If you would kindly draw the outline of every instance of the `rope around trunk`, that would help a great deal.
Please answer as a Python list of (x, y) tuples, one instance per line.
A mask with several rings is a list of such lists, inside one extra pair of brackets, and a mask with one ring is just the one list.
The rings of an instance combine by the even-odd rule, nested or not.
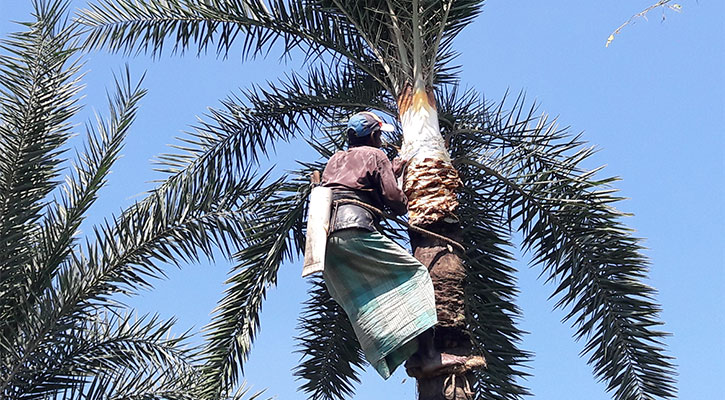
[(364, 202), (352, 199), (341, 199), (333, 202), (337, 204), (353, 204), (358, 205), (386, 219), (390, 219), (402, 225), (415, 232), (423, 234), (443, 241), (465, 253), (465, 247), (460, 243), (450, 238), (410, 224), (407, 222), (393, 215), (383, 211), (371, 205)]

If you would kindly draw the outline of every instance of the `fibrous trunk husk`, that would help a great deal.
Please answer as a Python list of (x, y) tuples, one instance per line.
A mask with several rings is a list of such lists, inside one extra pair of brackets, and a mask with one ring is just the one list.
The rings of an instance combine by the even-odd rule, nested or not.
[(425, 225), (430, 225), (445, 219), (456, 221), (455, 213), (458, 203), (455, 191), (461, 184), (457, 171), (450, 163), (440, 159), (428, 158), (420, 159), (415, 157), (407, 167), (405, 183), (403, 189), (408, 199), (409, 220), (411, 224), (420, 226)]

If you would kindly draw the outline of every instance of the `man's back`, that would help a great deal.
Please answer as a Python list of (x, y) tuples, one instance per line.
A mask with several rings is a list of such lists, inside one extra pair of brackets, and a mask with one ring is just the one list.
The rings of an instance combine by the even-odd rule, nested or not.
[(357, 146), (345, 151), (338, 152), (331, 157), (323, 173), (322, 182), (324, 186), (334, 189), (347, 189), (372, 193), (374, 198), (378, 199), (396, 214), (401, 215), (406, 212), (407, 199), (402, 191), (397, 185), (391, 162), (387, 158), (384, 152), (377, 148), (369, 146)]

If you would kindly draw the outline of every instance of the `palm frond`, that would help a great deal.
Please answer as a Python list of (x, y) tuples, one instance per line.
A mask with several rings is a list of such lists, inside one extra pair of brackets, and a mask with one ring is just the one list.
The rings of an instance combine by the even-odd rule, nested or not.
[[(486, 369), (476, 371), (476, 383), (474, 387), (478, 399), (520, 399), (529, 394), (528, 390), (519, 383), (520, 379), (528, 376), (524, 369), (532, 357), (530, 353), (520, 349), (519, 344), (524, 334), (516, 324), (522, 313), (513, 301), (518, 293), (514, 276), (515, 270), (510, 264), (510, 255), (501, 247), (509, 245), (495, 229), (485, 223), (481, 223), (481, 212), (474, 201), (466, 204), (462, 203), (460, 214), (462, 221), (471, 222), (475, 219), (480, 222), (467, 224), (464, 232), (468, 251), (464, 260), (467, 272), (466, 283), (466, 301), (468, 328), (471, 333), (475, 351), (483, 355), (488, 363)], [(470, 196), (462, 195), (462, 200), (475, 200), (478, 196)]]
[(593, 148), (584, 148), (578, 136), (571, 136), (544, 116), (536, 117), (535, 106), (527, 109), (521, 97), (508, 113), (501, 106), (488, 118), (473, 119), (452, 134), (481, 144), (479, 158), (462, 161), (504, 187), (499, 198), (503, 207), (508, 210), (507, 221), (523, 233), (524, 247), (533, 253), (533, 262), (542, 265), (548, 280), (558, 283), (551, 297), (559, 297), (556, 306), (570, 309), (565, 320), (572, 320), (576, 328), (576, 340), (587, 338), (582, 355), (587, 354), (597, 376), (608, 382), (608, 388), (620, 400), (674, 397), (674, 368), (665, 354), (662, 339), (666, 334), (651, 328), (661, 324), (657, 318), (659, 307), (655, 302), (653, 289), (640, 281), (646, 278), (647, 260), (640, 252), (639, 242), (619, 220), (626, 215), (613, 208), (612, 204), (619, 200), (610, 186), (614, 178), (594, 179), (597, 169), (587, 170), (580, 166), (593, 152)]
[[(106, 122), (99, 117), (97, 128), (88, 127), (88, 142), (61, 191), (53, 199), (46, 199), (59, 184), (55, 182), (65, 141), (72, 132), (67, 120), (75, 113), (79, 62), (71, 62), (77, 30), (64, 24), (65, 2), (35, 1), (37, 22), (26, 24), (28, 32), (14, 35), (1, 46), (7, 57), (2, 57), (0, 81), (0, 167), (3, 252), (0, 318), (0, 398), (195, 398), (201, 377), (193, 363), (196, 353), (184, 348), (184, 337), (170, 337), (172, 322), (160, 322), (155, 318), (136, 320), (116, 313), (121, 307), (110, 297), (120, 293), (132, 293), (149, 283), (148, 278), (164, 274), (160, 263), (195, 260), (203, 254), (211, 259), (213, 247), (237, 248), (246, 233), (242, 227), (246, 212), (252, 213), (267, 193), (259, 191), (267, 176), (256, 177), (248, 167), (223, 178), (213, 173), (195, 174), (183, 170), (139, 203), (125, 209), (119, 217), (96, 227), (83, 246), (76, 243), (75, 233), (115, 161), (144, 90), (130, 82), (128, 68), (125, 77), (117, 79), (115, 97), (108, 99), (111, 116)], [(249, 393), (242, 388), (230, 397), (242, 399)]]
[(314, 400), (340, 400), (352, 395), (354, 391), (354, 384), (359, 382), (359, 372), (366, 364), (349, 319), (342, 308), (331, 298), (322, 280), (316, 279), (311, 281), (312, 286), (309, 291), (311, 298), (306, 301), (299, 325), (300, 335), (297, 339), (303, 359), (294, 374), (304, 381), (300, 389), (308, 394), (308, 398)]
[[(27, 295), (18, 303), (14, 305), (12, 316), (3, 314), (3, 337), (0, 341), (4, 348), (11, 349), (16, 354), (21, 354), (17, 350), (18, 343), (13, 343), (12, 338), (17, 339), (20, 332), (28, 333), (34, 330), (47, 314), (38, 313), (38, 302), (45, 302), (45, 306), (50, 305), (48, 296), (55, 297), (54, 279), (59, 269), (67, 260), (74, 247), (74, 236), (88, 209), (93, 202), (99, 189), (104, 185), (106, 176), (117, 157), (129, 127), (135, 117), (138, 102), (146, 92), (138, 85), (132, 86), (128, 69), (124, 77), (116, 82), (116, 93), (114, 98), (109, 98), (110, 118), (106, 123), (98, 116), (98, 133), (89, 128), (86, 150), (75, 167), (76, 175), (69, 177), (64, 188), (61, 201), (56, 200), (47, 206), (36, 236), (37, 243), (32, 256), (32, 272), (28, 277)], [(35, 362), (36, 368), (25, 368), (37, 371), (54, 364), (46, 361)], [(9, 365), (13, 365), (13, 357), (2, 358)], [(33, 358), (29, 357), (27, 361), (33, 363)]]
[(487, 362), (487, 369), (476, 371), (477, 380), (474, 389), (479, 399), (520, 399), (529, 394), (528, 390), (519, 384), (520, 379), (530, 375), (523, 370), (531, 359), (531, 354), (519, 348), (524, 332), (516, 325), (521, 316), (521, 310), (514, 304), (518, 294), (515, 276), (516, 269), (510, 265), (511, 256), (505, 247), (511, 246), (507, 239), (509, 234), (501, 231), (496, 209), (490, 207), (490, 199), (488, 191), (492, 188), (489, 181), (476, 182), (473, 174), (463, 168), (458, 170), (465, 176), (466, 189), (459, 193), (459, 216), (465, 227), (463, 231), (467, 251), (464, 260), (467, 273), (465, 286), (468, 328), (471, 333), (475, 351), (483, 355)]
[(243, 40), (242, 51), (244, 55), (266, 54), (278, 42), (282, 42), (282, 56), (289, 55), (292, 49), (299, 48), (313, 61), (325, 53), (336, 59), (343, 58), (365, 71), (392, 95), (398, 95), (419, 76), (428, 84), (454, 82), (456, 70), (446, 65), (455, 55), (450, 46), (455, 37), (480, 11), (483, 1), (370, 1), (326, 0), (303, 2), (272, 1), (269, 5), (253, 0), (230, 2), (218, 0), (150, 0), (139, 2), (128, 0), (113, 1), (104, 0), (81, 13), (78, 21), (90, 28), (86, 43), (90, 47), (106, 47), (113, 51), (161, 53), (167, 42), (174, 42), (173, 52), (182, 51), (193, 46), (201, 53), (216, 44), (216, 53), (226, 55), (236, 39)]
[(81, 347), (74, 355), (78, 371), (142, 371), (150, 365), (170, 370), (191, 369), (195, 353), (193, 349), (184, 347), (189, 338), (187, 333), (177, 337), (171, 336), (175, 320), (160, 321), (158, 316), (146, 317), (136, 317), (132, 314), (120, 315), (113, 313), (101, 313), (67, 334), (68, 338), (76, 337)]
[[(513, 257), (506, 248), (511, 247), (509, 231), (505, 228), (506, 214), (497, 202), (505, 187), (489, 176), (467, 165), (464, 160), (479, 157), (483, 148), (478, 140), (469, 140), (463, 135), (450, 136), (450, 154), (464, 184), (458, 195), (459, 204), (458, 213), (463, 229), (462, 233), (467, 250), (464, 259), (467, 274), (465, 287), (468, 328), (471, 333), (475, 351), (483, 355), (487, 361), (487, 368), (476, 372), (476, 382), (474, 386), (476, 398), (498, 400), (520, 399), (529, 394), (527, 389), (519, 384), (520, 379), (529, 375), (522, 370), (531, 359), (531, 354), (518, 348), (524, 333), (515, 324), (521, 317), (521, 310), (514, 304), (518, 294), (515, 275), (516, 269), (510, 265)], [(444, 90), (439, 93), (438, 102), (443, 136), (450, 135), (454, 129), (469, 122), (472, 115), (487, 115), (487, 108), (482, 108), (473, 92), (458, 93), (455, 87), (448, 91)]]
[(97, 115), (97, 128), (87, 125), (87, 143), (83, 152), (78, 155), (78, 159), (73, 166), (73, 174), (67, 177), (59, 199), (54, 199), (46, 209), (39, 233), (38, 245), (32, 261), (36, 267), (35, 275), (31, 278), (30, 296), (24, 300), (23, 307), (32, 308), (38, 296), (50, 288), (56, 272), (74, 247), (76, 231), (85, 217), (85, 213), (96, 200), (98, 191), (106, 182), (105, 178), (118, 157), (128, 130), (135, 117), (139, 102), (146, 92), (140, 87), (143, 77), (134, 87), (131, 82), (130, 72), (127, 66), (124, 75), (115, 81), (116, 89), (114, 97), (109, 99), (110, 118), (107, 122)]
[(55, 397), (62, 400), (69, 399), (97, 400), (114, 399), (122, 400), (129, 399), (170, 400), (194, 400), (198, 399), (190, 390), (195, 383), (188, 377), (179, 375), (176, 371), (165, 369), (148, 369), (142, 373), (136, 374), (106, 374), (96, 375), (84, 386), (77, 388), (73, 387), (63, 392), (61, 396)]
[(194, 131), (181, 139), (182, 145), (176, 146), (180, 153), (163, 155), (159, 160), (162, 172), (174, 174), (182, 170), (224, 170), (227, 175), (234, 176), (237, 170), (274, 151), (276, 142), (291, 140), (306, 131), (314, 132), (351, 113), (369, 107), (374, 107), (391, 112), (392, 100), (386, 97), (380, 87), (366, 75), (351, 65), (333, 65), (310, 70), (305, 78), (295, 74), (265, 88), (256, 87), (222, 101), (222, 108), (210, 110), (206, 118), (199, 121)]
[(259, 18), (266, 14), (266, 8), (262, 2), (251, 0), (236, 1), (232, 2), (215, 0), (208, 1), (176, 0), (116, 1), (102, 0), (96, 4), (88, 4), (89, 9), (82, 10), (77, 18), (80, 23), (90, 28), (85, 46), (98, 47), (107, 47), (110, 51), (141, 52), (149, 52), (155, 55), (160, 55), (168, 41), (174, 42), (173, 52), (183, 52), (193, 45), (197, 45), (199, 54), (204, 52), (218, 40), (216, 52), (227, 54), (234, 39), (239, 35), (265, 23)]
[[(83, 393), (79, 390), (69, 390), (57, 399), (108, 400), (126, 400), (133, 399), (156, 400), (201, 400), (206, 398), (198, 396), (199, 382), (196, 376), (181, 375), (175, 371), (165, 370), (155, 370), (151, 369), (142, 374), (106, 375), (98, 375), (83, 388)], [(232, 395), (219, 400), (256, 400), (261, 398), (263, 391), (254, 392), (243, 383)]]
[(198, 376), (192, 364), (194, 353), (183, 347), (187, 337), (183, 335), (179, 337), (171, 336), (172, 321), (160, 322), (157, 317), (137, 319), (130, 314), (123, 316), (100, 313), (78, 323), (69, 330), (60, 332), (46, 341), (50, 344), (39, 357), (34, 357), (23, 374), (17, 374), (16, 388), (26, 398), (43, 398), (64, 396), (83, 387), (92, 389), (92, 380), (104, 377), (113, 378), (112, 386), (117, 386), (117, 390), (128, 396), (135, 390), (127, 385), (129, 379), (136, 383), (146, 381), (147, 387), (159, 387), (159, 382), (165, 382), (161, 387), (168, 391), (172, 386), (189, 390)]
[[(118, 293), (133, 293), (141, 287), (150, 285), (147, 279), (163, 275), (162, 262), (176, 263), (198, 259), (202, 254), (210, 258), (214, 247), (235, 248), (244, 232), (241, 227), (243, 210), (253, 207), (258, 201), (258, 190), (266, 177), (257, 178), (247, 170), (232, 178), (217, 179), (212, 175), (206, 175), (207, 181), (196, 180), (187, 176), (150, 194), (147, 199), (129, 208), (116, 220), (95, 228), (95, 241), (87, 240), (85, 247), (77, 246), (57, 273), (51, 288), (43, 293), (36, 307), (28, 309), (27, 323), (19, 326), (11, 347), (14, 351), (9, 367), (17, 373), (26, 363), (44, 354), (47, 339), (66, 331), (94, 313), (100, 307), (109, 307), (111, 295)], [(129, 111), (127, 103), (125, 108), (119, 112), (119, 120), (127, 120)]]
[[(190, 179), (182, 180), (176, 185), (152, 192), (147, 198), (126, 210), (113, 224), (106, 224), (95, 229), (96, 241), (88, 245), (88, 258), (74, 258), (70, 267), (61, 273), (61, 280), (67, 279), (69, 285), (83, 287), (78, 293), (79, 306), (86, 307), (114, 292), (131, 294), (141, 287), (150, 286), (148, 279), (164, 276), (161, 263), (177, 264), (197, 261), (203, 256), (213, 260), (213, 249), (218, 248), (227, 249), (235, 247), (241, 243), (245, 209), (254, 209), (264, 192), (259, 193), (268, 174), (257, 176), (248, 169), (234, 179), (224, 180), (206, 176), (212, 180), (203, 183)], [(82, 279), (74, 278), (78, 272), (82, 272)]]
[(292, 49), (301, 48), (310, 59), (316, 59), (324, 54), (332, 54), (335, 58), (343, 57), (365, 71), (382, 85), (387, 86), (383, 68), (369, 57), (362, 41), (350, 36), (351, 26), (342, 19), (313, 2), (288, 2), (281, 0), (271, 1), (269, 6), (260, 1), (248, 0), (231, 2), (220, 0), (148, 0), (140, 2), (128, 0), (103, 0), (80, 13), (78, 21), (89, 28), (86, 47), (106, 47), (112, 51), (138, 52), (142, 51), (160, 55), (167, 40), (174, 43), (173, 52), (181, 52), (195, 45), (200, 54), (216, 43), (216, 53), (226, 55), (237, 39), (243, 40), (241, 51), (245, 57), (268, 52), (280, 40), (283, 44), (283, 55), (287, 55)]
[(480, 0), (457, 1), (453, 0), (447, 0), (441, 7), (429, 23), (434, 45), (430, 50), (430, 56), (425, 58), (431, 62), (427, 68), (431, 73), (429, 84), (450, 84), (455, 82), (457, 67), (451, 65), (451, 61), (459, 54), (452, 49), (452, 42), (460, 32), (475, 19), (481, 11), (484, 1)]
[(256, 181), (251, 174), (247, 174), (235, 181), (236, 189), (231, 191), (207, 181), (204, 186), (189, 180), (179, 185), (149, 194), (150, 199), (133, 206), (119, 217), (115, 222), (96, 229), (94, 242), (87, 242), (85, 253), (73, 251), (67, 264), (59, 271), (52, 290), (46, 292), (34, 313), (28, 319), (29, 323), (21, 327), (25, 333), (16, 335), (19, 364), (34, 364), (46, 354), (53, 342), (46, 339), (57, 337), (95, 314), (96, 310), (111, 305), (110, 296), (117, 293), (133, 293), (140, 287), (149, 285), (148, 278), (163, 275), (160, 263), (165, 262), (177, 263), (197, 259), (202, 253), (211, 259), (214, 247), (229, 247), (228, 240), (235, 248), (244, 234), (242, 228), (243, 212), (238, 210), (252, 209), (266, 193), (258, 191), (265, 176)]
[(78, 29), (63, 23), (62, 16), (66, 8), (62, 1), (34, 2), (37, 21), (23, 24), (27, 31), (12, 34), (0, 43), (0, 117), (0, 314), (3, 320), (10, 320), (17, 307), (30, 295), (28, 283), (35, 272), (32, 260), (40, 219), (46, 202), (46, 196), (59, 184), (56, 180), (62, 153), (61, 147), (70, 135), (70, 118), (78, 111), (77, 94), (80, 89), (78, 73), (79, 65), (74, 59), (73, 43)]
[(207, 388), (204, 396), (223, 396), (236, 384), (260, 323), (259, 315), (268, 286), (276, 284), (278, 269), (282, 262), (291, 260), (304, 249), (303, 217), (306, 211), (306, 201), (309, 190), (308, 178), (304, 176), (289, 180), (282, 178), (260, 190), (264, 192), (263, 200), (250, 213), (244, 224), (244, 243), (234, 257), (238, 264), (232, 269), (225, 295), (218, 305), (212, 322), (205, 328), (207, 344), (204, 353), (204, 381)]

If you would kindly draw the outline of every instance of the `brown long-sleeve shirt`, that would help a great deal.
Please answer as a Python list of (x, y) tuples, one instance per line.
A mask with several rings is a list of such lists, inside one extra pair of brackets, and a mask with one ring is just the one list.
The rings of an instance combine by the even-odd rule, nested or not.
[(331, 157), (323, 173), (322, 184), (327, 187), (334, 188), (342, 188), (373, 192), (383, 205), (388, 207), (395, 215), (401, 215), (407, 213), (407, 197), (397, 185), (392, 165), (383, 151), (377, 148), (369, 146), (358, 146), (345, 151), (338, 152)]

